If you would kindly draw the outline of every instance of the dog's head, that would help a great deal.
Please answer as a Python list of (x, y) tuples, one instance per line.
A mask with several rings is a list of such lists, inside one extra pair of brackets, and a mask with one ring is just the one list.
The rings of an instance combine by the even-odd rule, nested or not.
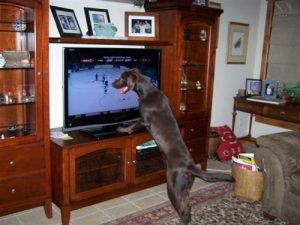
[(127, 93), (129, 91), (134, 89), (135, 87), (140, 73), (138, 69), (131, 69), (126, 71), (121, 74), (120, 78), (116, 79), (112, 84), (113, 87), (117, 89), (120, 89), (120, 93), (123, 94)]

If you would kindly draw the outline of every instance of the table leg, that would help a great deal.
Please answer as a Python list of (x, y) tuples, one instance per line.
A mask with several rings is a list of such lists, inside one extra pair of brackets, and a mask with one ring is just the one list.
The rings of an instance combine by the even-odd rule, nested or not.
[(248, 137), (251, 138), (252, 134), (251, 136), (252, 127), (253, 115), (251, 112), (250, 117), (249, 126)]
[(232, 113), (232, 117), (233, 115), (232, 120), (232, 131), (234, 132), (235, 127), (235, 123), (237, 112), (234, 110)]

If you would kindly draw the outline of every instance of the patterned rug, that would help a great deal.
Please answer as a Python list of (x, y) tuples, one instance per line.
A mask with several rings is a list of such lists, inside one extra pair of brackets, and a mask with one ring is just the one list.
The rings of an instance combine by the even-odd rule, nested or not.
[[(264, 218), (262, 212), (260, 202), (252, 202), (241, 198), (233, 197), (233, 185), (230, 183), (216, 183), (211, 186), (192, 193), (191, 197), (192, 215), (192, 222), (188, 225), (241, 225), (239, 224), (248, 225), (287, 225), (289, 224), (279, 219), (272, 221)], [(143, 211), (107, 223), (104, 225), (180, 225), (179, 219), (173, 207), (167, 202)]]

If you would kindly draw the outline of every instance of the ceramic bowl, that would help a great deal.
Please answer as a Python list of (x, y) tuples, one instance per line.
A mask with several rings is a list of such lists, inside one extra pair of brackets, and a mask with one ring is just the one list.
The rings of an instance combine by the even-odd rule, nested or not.
[(19, 20), (14, 21), (12, 23), (12, 27), (14, 31), (25, 31), (27, 29), (27, 25), (25, 21)]

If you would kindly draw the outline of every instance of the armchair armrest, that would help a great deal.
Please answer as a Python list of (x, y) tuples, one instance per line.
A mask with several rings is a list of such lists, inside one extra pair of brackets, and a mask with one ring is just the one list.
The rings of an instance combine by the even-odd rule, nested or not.
[(256, 151), (255, 156), (255, 160), (259, 167), (263, 170), (264, 184), (264, 189), (262, 201), (263, 211), (268, 214), (277, 217), (281, 217), (282, 207), (283, 200), (285, 192), (285, 182), (283, 172), (282, 164), (277, 156), (274, 152), (267, 148), (263, 147), (259, 147)]

